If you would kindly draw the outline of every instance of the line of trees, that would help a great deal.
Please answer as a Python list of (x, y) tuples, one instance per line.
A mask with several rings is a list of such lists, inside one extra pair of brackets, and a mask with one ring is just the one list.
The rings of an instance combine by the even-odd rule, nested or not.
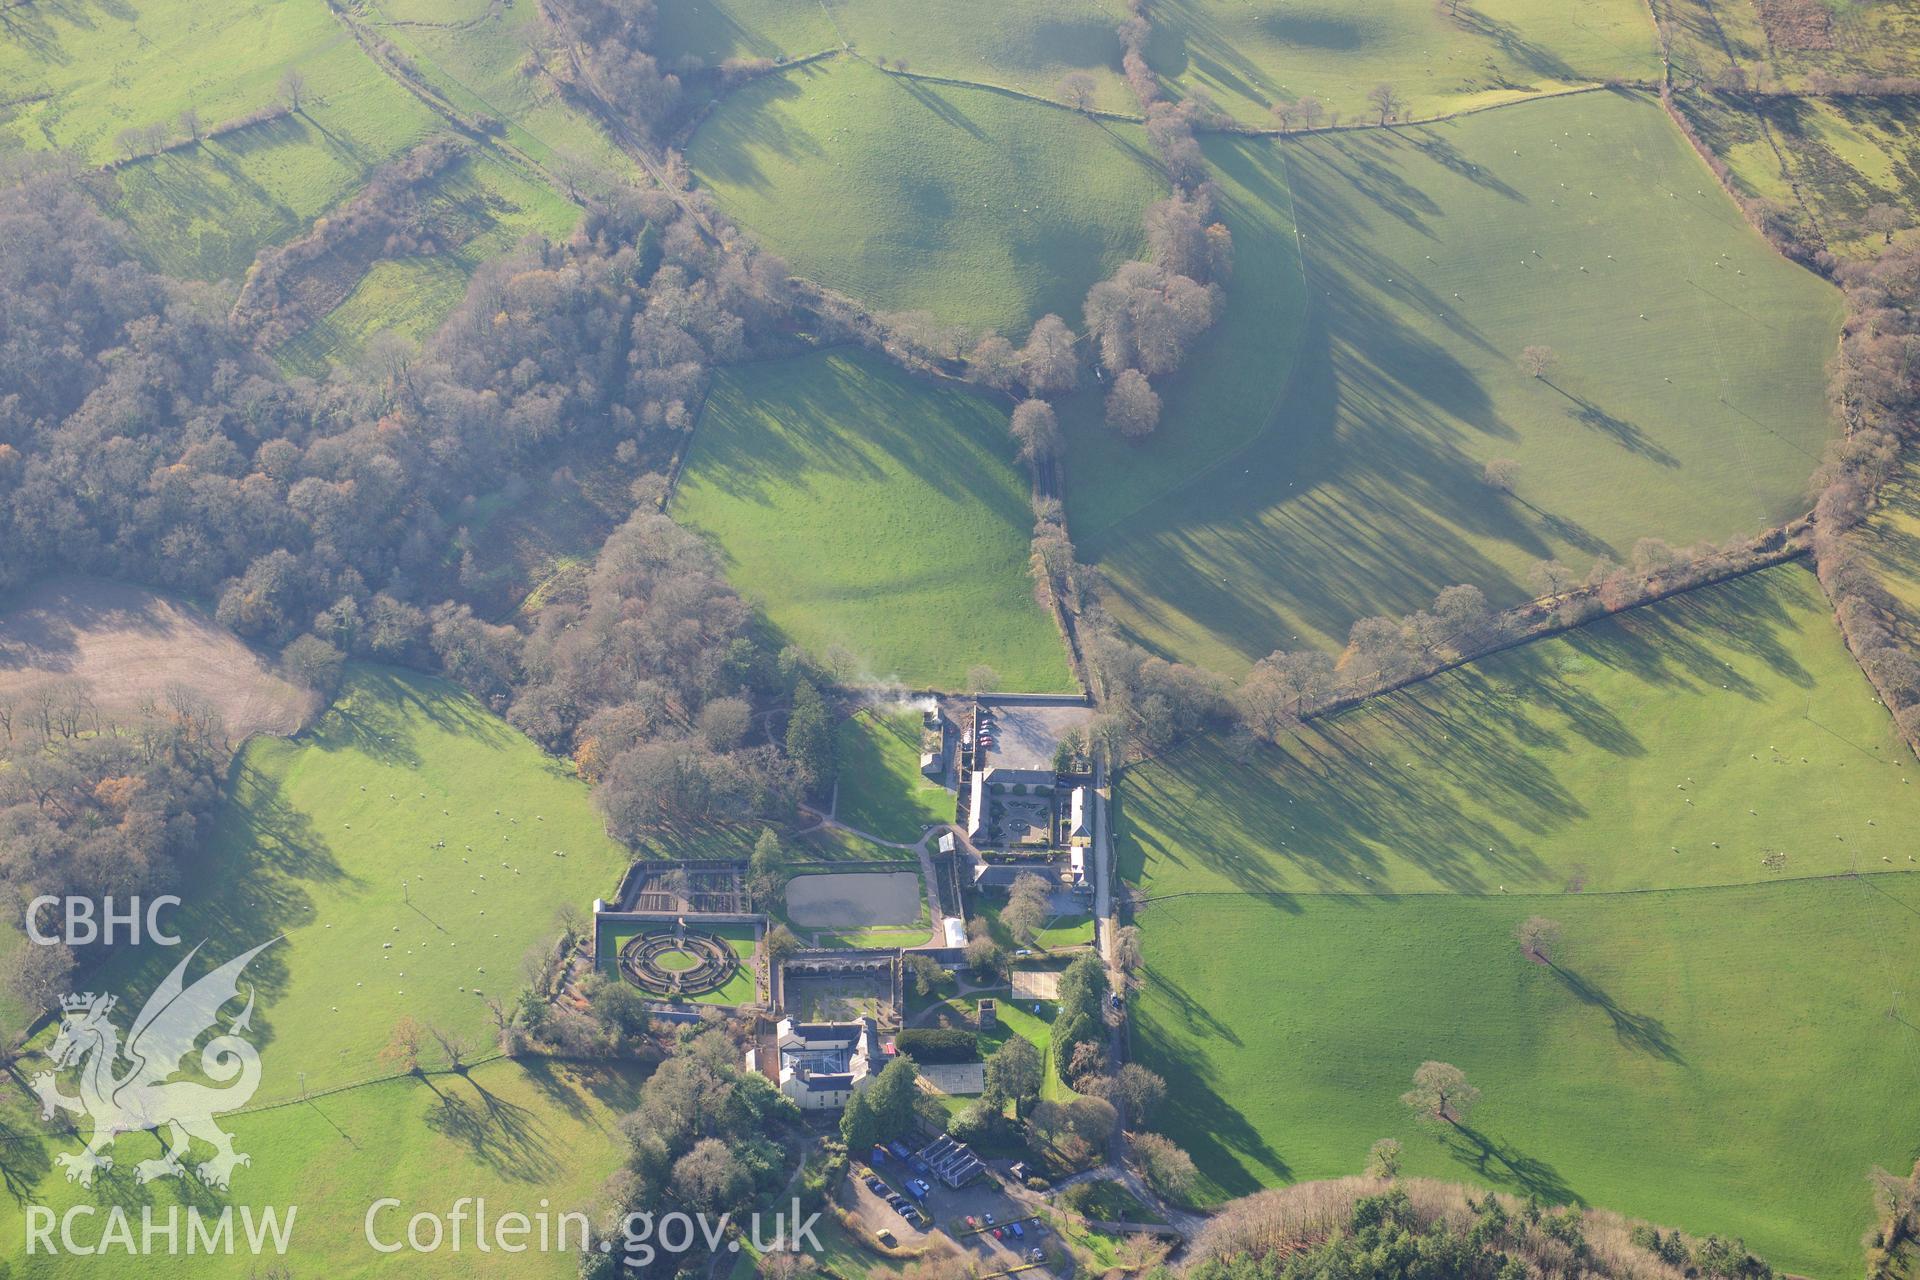
[(1840, 351), (1832, 369), (1829, 397), (1849, 430), (1832, 444), (1814, 480), (1817, 526), (1815, 549), (1819, 575), (1850, 648), (1911, 744), (1920, 752), (1920, 664), (1915, 619), (1881, 580), (1882, 566), (1875, 561), (1863, 525), (1883, 485), (1899, 470), (1901, 454), (1920, 433), (1920, 378), (1913, 373), (1912, 353), (1920, 338), (1920, 248), (1892, 245), (1870, 262), (1836, 264), (1848, 307)]
[(345, 294), (319, 288), (312, 277), (318, 263), (327, 262), (329, 271), (339, 275), (338, 257), (364, 262), (385, 257), (435, 253), (446, 247), (419, 189), (467, 153), (464, 143), (441, 134), (422, 142), (400, 157), (377, 168), (359, 193), (300, 237), (262, 251), (252, 265), (231, 313), (231, 320), (263, 350), (271, 349), (310, 326)]

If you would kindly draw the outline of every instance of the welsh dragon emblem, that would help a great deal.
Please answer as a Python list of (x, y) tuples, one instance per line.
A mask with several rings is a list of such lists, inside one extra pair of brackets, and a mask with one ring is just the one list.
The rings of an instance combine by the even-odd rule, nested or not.
[(214, 1155), (194, 1170), (209, 1187), (227, 1189), (234, 1167), (252, 1163), (212, 1117), (245, 1106), (258, 1087), (261, 1071), (258, 1049), (240, 1034), (249, 1030), (255, 1000), (250, 987), (244, 1009), (198, 1050), (199, 1074), (222, 1088), (190, 1080), (173, 1080), (204, 1033), (215, 1028), (221, 1008), (239, 995), (239, 978), (249, 962), (274, 940), (241, 954), (187, 987), (183, 975), (199, 949), (197, 945), (153, 992), (135, 1020), (124, 1044), (109, 1016), (118, 1001), (113, 995), (73, 994), (62, 998), (62, 1023), (48, 1054), (56, 1069), (77, 1069), (79, 1096), (62, 1094), (54, 1071), (41, 1071), (30, 1081), (47, 1119), (58, 1109), (92, 1118), (93, 1130), (82, 1152), (57, 1155), (68, 1180), (90, 1188), (96, 1170), (112, 1169), (111, 1149), (118, 1135), (170, 1128), (170, 1142), (163, 1156), (138, 1162), (135, 1175), (140, 1183), (188, 1172), (182, 1159), (195, 1137), (214, 1149)]

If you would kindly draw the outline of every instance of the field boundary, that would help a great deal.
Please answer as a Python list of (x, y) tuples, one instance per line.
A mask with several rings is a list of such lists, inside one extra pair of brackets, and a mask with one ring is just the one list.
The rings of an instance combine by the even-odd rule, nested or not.
[[(1844, 881), (1858, 882), (1866, 887), (1881, 890), (1874, 880), (1910, 878), (1920, 883), (1920, 871), (1836, 871), (1818, 875), (1784, 876), (1769, 880), (1733, 881), (1713, 884), (1582, 891), (1557, 891), (1535, 890), (1514, 892), (1470, 893), (1444, 889), (1366, 892), (1334, 890), (1190, 890), (1161, 894), (1133, 894), (1130, 904), (1134, 909), (1189, 898), (1237, 898), (1255, 900), (1325, 899), (1378, 902), (1400, 899), (1452, 898), (1465, 900), (1603, 898), (1688, 893), (1726, 892), (1744, 889)], [(1903, 903), (1919, 915), (1920, 907)]]

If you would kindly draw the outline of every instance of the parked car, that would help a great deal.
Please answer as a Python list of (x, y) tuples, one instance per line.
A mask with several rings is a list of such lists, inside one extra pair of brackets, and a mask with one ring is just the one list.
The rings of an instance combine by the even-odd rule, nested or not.
[(992, 1230), (993, 1237), (997, 1240), (1004, 1239), (1004, 1229), (995, 1226)]
[(903, 1161), (907, 1160), (912, 1154), (909, 1148), (897, 1140), (887, 1144), (887, 1149)]
[(1021, 1223), (1014, 1221), (1009, 1228), (1013, 1236), (1017, 1239), (1023, 1239), (1025, 1235), (1024, 1229)]
[(986, 1225), (992, 1227), (995, 1223), (995, 1215), (991, 1212), (984, 1213), (984, 1221)]
[(921, 1159), (917, 1155), (911, 1159), (909, 1163), (914, 1172), (924, 1175), (930, 1172), (929, 1166)]
[(1043, 1261), (1044, 1257), (1043, 1251), (1037, 1247), (1029, 1250), (1027, 1254), (1028, 1261), (1036, 1263)]
[(926, 1219), (922, 1212), (909, 1204), (901, 1213), (902, 1218), (911, 1225), (918, 1226)]
[(876, 1175), (869, 1175), (865, 1180), (866, 1186), (875, 1193), (883, 1196), (887, 1194), (887, 1184)]
[(890, 1248), (897, 1245), (897, 1239), (889, 1228), (881, 1228), (875, 1234), (880, 1243)]
[(877, 1145), (872, 1148), (871, 1155), (871, 1163), (878, 1164), (886, 1163), (887, 1157), (887, 1153), (885, 1149)]
[(967, 1215), (964, 1219), (965, 1226), (970, 1230), (977, 1230), (979, 1225), (977, 1218), (973, 1215)]

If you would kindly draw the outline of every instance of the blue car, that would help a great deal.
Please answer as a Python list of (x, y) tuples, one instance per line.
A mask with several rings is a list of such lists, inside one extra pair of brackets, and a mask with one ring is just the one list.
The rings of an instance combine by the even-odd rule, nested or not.
[(888, 1149), (897, 1157), (903, 1161), (908, 1160), (912, 1153), (904, 1144), (898, 1141), (894, 1141), (887, 1144)]
[(1021, 1222), (1010, 1223), (1010, 1229), (1015, 1238), (1024, 1238), (1025, 1232)]

